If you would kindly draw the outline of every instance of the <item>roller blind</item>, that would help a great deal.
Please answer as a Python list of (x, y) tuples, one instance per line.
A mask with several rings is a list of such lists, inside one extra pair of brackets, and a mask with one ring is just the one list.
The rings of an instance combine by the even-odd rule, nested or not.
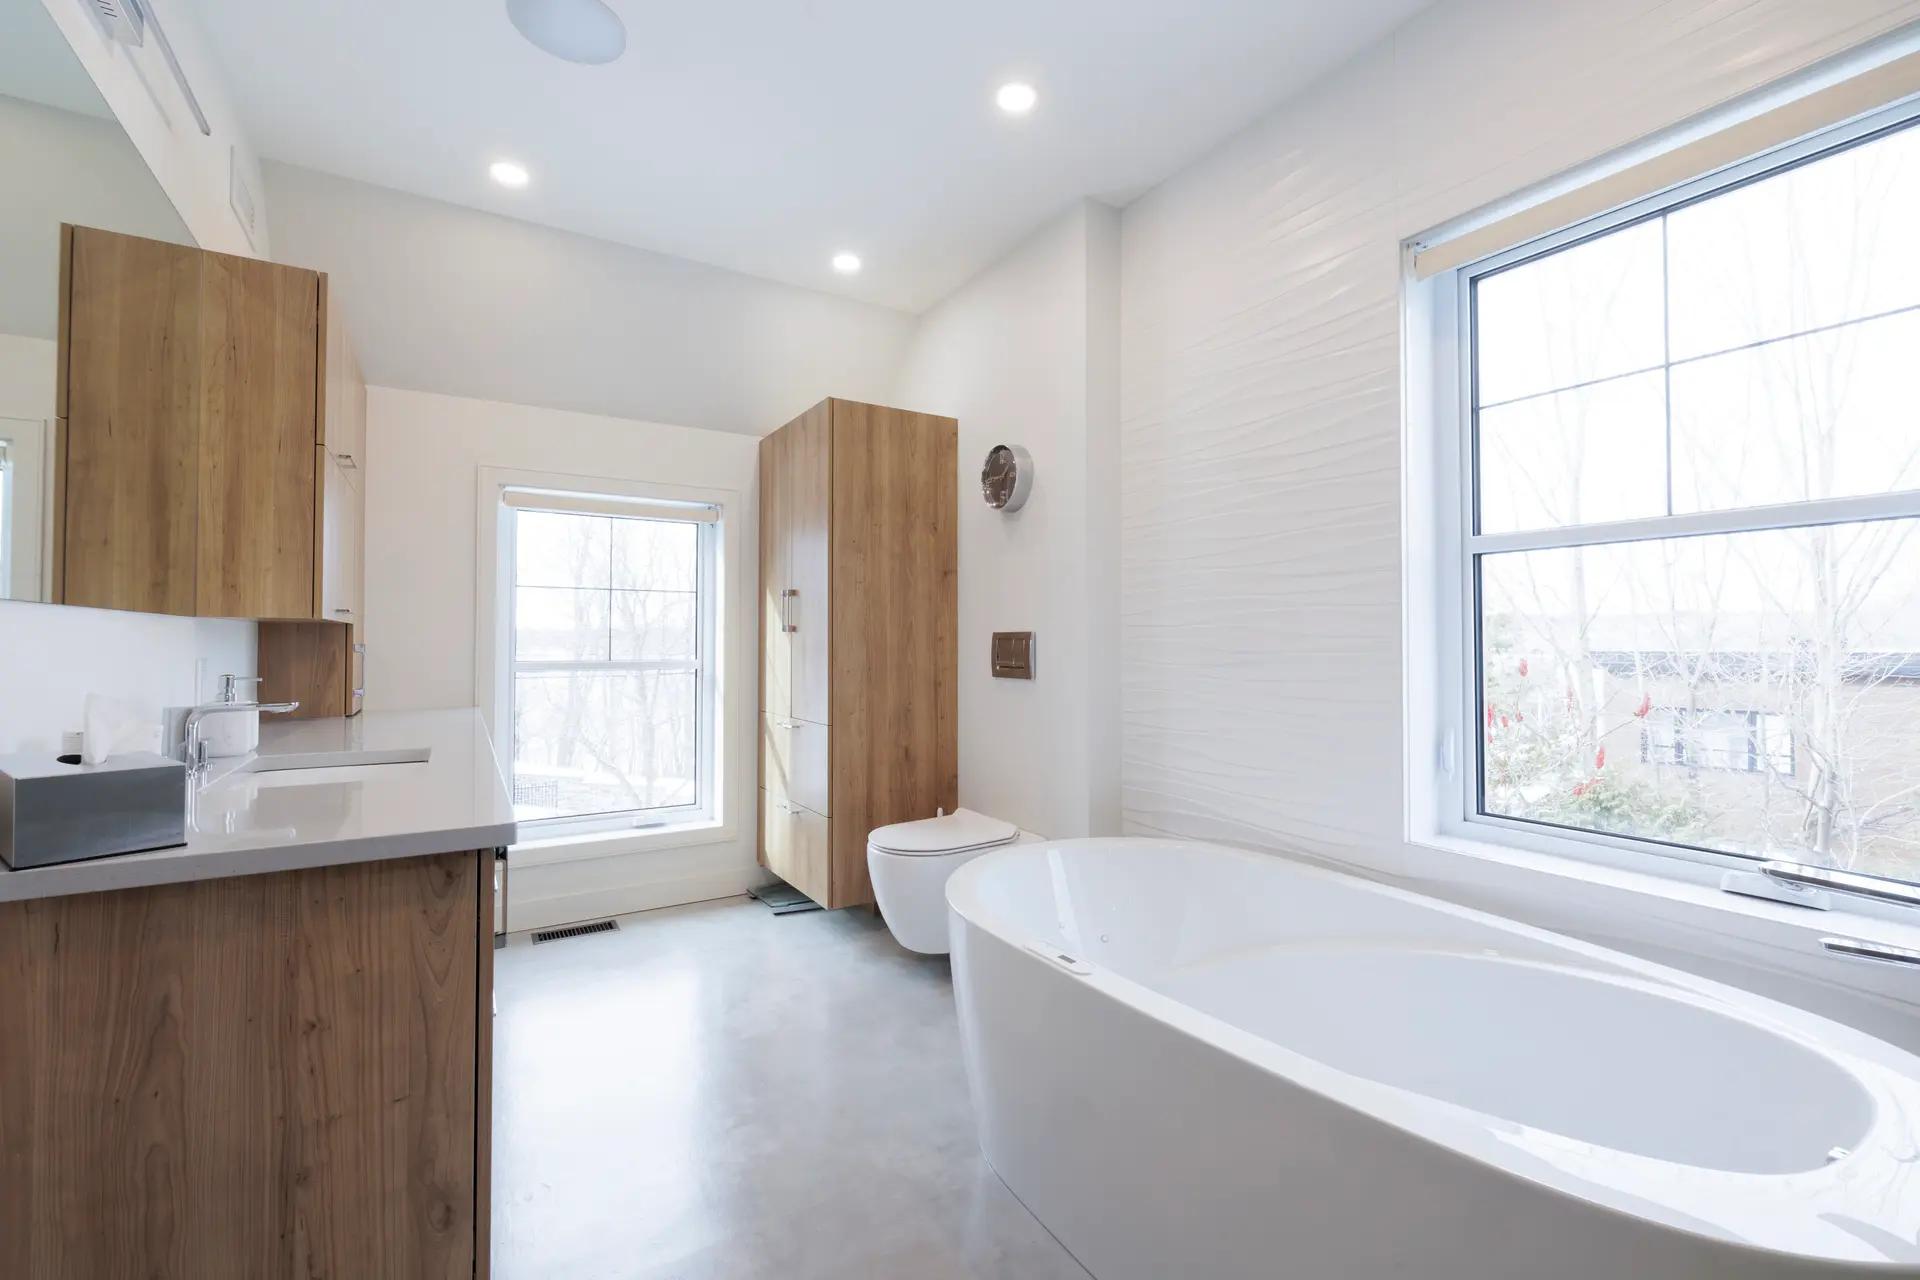
[(1414, 276), (1426, 279), (1619, 208), (1920, 94), (1920, 56), (1913, 33), (1903, 33), (1899, 43), (1860, 50), (1840, 64), (1832, 64), (1801, 74), (1728, 107), (1644, 141), (1593, 166), (1598, 175), (1567, 190), (1565, 178), (1536, 187), (1531, 198), (1523, 195), (1414, 242)]
[(615, 495), (595, 494), (591, 495), (539, 490), (507, 488), (502, 495), (503, 504), (514, 509), (706, 523), (718, 521), (719, 510), (711, 504), (640, 498), (625, 498)]

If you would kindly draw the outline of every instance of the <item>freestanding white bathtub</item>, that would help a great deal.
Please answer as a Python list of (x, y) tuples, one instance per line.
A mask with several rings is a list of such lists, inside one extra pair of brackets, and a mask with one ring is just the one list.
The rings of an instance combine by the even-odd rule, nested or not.
[(1100, 838), (1033, 845), (987, 855), (962, 869), (948, 885), (956, 992), (982, 1148), (1000, 1177), (1098, 1280), (1373, 1280), (1572, 1280), (1920, 1276), (1920, 1059), (1864, 1034), (1748, 993), (1515, 923), (1272, 857), (1201, 844)]

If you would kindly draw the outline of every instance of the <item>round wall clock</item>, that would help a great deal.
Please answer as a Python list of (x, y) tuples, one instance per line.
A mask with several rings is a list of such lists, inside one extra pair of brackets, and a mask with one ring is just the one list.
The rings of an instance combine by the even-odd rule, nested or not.
[(1028, 451), (1017, 445), (999, 444), (989, 451), (981, 473), (982, 494), (988, 505), (1004, 512), (1018, 511), (1027, 502), (1033, 483), (1033, 461)]

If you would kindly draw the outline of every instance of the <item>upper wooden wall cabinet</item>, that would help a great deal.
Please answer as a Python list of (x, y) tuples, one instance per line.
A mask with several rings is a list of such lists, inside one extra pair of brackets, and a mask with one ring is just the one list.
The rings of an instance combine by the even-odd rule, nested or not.
[(70, 604), (186, 615), (358, 622), (362, 609), (364, 548), (361, 466), (365, 431), (365, 388), (319, 272), (90, 229), (63, 227), (57, 397), (55, 599)]
[(762, 864), (826, 908), (873, 902), (864, 848), (872, 828), (929, 816), (957, 805), (957, 423), (952, 419), (830, 398), (764, 439), (760, 445), (761, 685), (762, 740), (759, 856)]

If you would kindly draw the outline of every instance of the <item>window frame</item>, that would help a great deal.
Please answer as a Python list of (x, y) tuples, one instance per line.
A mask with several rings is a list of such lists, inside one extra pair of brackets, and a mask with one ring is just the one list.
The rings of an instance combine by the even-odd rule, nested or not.
[[(1414, 369), (1406, 387), (1410, 397), (1428, 392), (1435, 434), (1432, 501), (1438, 552), (1431, 610), (1438, 634), (1437, 652), (1409, 665), (1415, 683), (1429, 669), (1438, 695), (1433, 720), (1438, 733), (1433, 785), (1412, 787), (1415, 798), (1430, 795), (1432, 829), (1443, 838), (1591, 861), (1619, 869), (1670, 874), (1754, 896), (1824, 906), (1773, 885), (1758, 873), (1759, 858), (1648, 838), (1626, 836), (1482, 812), (1480, 560), (1489, 554), (1920, 517), (1920, 489), (1494, 534), (1479, 531), (1475, 286), (1479, 280), (1904, 129), (1920, 126), (1920, 101), (1907, 100), (1793, 141), (1578, 223), (1438, 273), (1419, 287), (1422, 296), (1409, 309), (1409, 325), (1428, 315), (1434, 323), (1429, 348), (1414, 334), (1408, 346), (1425, 348), (1431, 362), (1426, 387)], [(1422, 763), (1410, 739), (1410, 767)]]
[[(716, 598), (721, 535), (718, 510), (705, 503), (675, 503), (581, 490), (557, 491), (514, 485), (502, 492), (527, 495), (536, 501), (508, 505), (510, 532), (503, 540), (502, 595), (507, 617), (503, 711), (507, 749), (502, 763), (511, 789), (514, 778), (513, 745), (517, 728), (517, 679), (526, 664), (542, 670), (632, 671), (678, 669), (685, 665), (681, 660), (640, 659), (595, 661), (529, 660), (524, 665), (517, 652), (517, 518), (524, 511), (606, 518), (672, 519), (672, 515), (642, 512), (644, 507), (667, 508), (685, 505), (690, 518), (696, 512), (713, 512), (710, 518), (686, 521), (696, 525), (695, 640), (695, 799), (687, 804), (517, 820), (520, 827), (537, 838), (656, 828), (709, 820), (714, 810), (717, 762), (712, 749), (716, 728), (715, 646), (718, 621)], [(603, 509), (610, 496), (635, 502), (636, 512), (623, 517)]]
[(503, 783), (511, 784), (512, 563), (513, 527), (504, 495), (510, 490), (577, 494), (602, 501), (705, 506), (716, 514), (705, 527), (713, 550), (703, 565), (703, 622), (710, 637), (703, 668), (711, 677), (701, 708), (700, 762), (704, 766), (703, 809), (681, 809), (672, 820), (657, 818), (658, 810), (625, 811), (649, 815), (638, 825), (627, 816), (532, 820), (524, 822), (512, 855), (523, 865), (557, 864), (640, 852), (725, 844), (740, 837), (737, 795), (751, 795), (751, 780), (741, 775), (743, 744), (752, 740), (742, 723), (744, 699), (752, 699), (752, 671), (743, 646), (746, 599), (741, 572), (752, 516), (742, 491), (500, 466), (477, 468), (475, 518), (473, 696), (495, 744), (495, 764)]

